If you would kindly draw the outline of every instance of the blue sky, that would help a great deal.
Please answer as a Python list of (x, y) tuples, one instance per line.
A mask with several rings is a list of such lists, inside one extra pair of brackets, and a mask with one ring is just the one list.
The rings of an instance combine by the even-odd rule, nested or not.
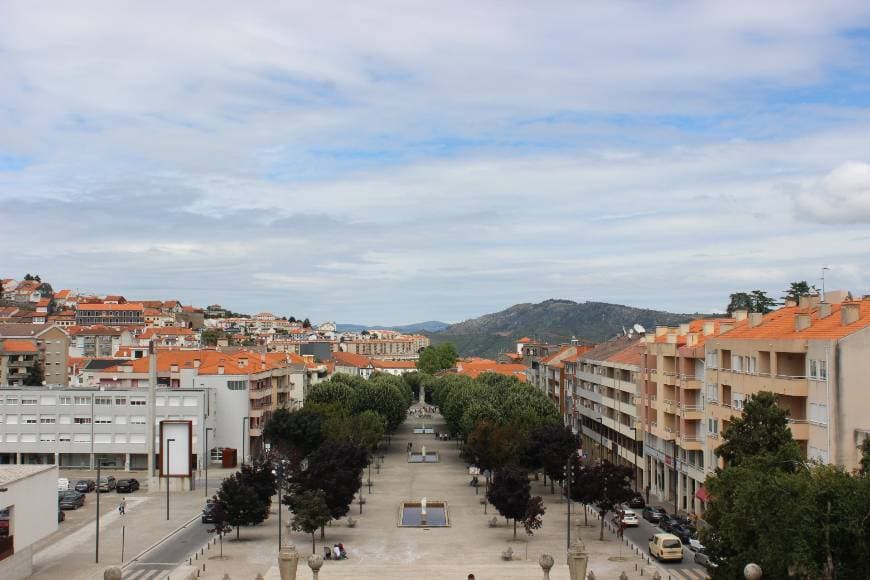
[(186, 302), (362, 323), (402, 323), (432, 319), (456, 321), (522, 302), (550, 299), (600, 300), (679, 311), (709, 311), (723, 306), (730, 292), (759, 288), (778, 294), (792, 279), (814, 280), (829, 265), (828, 286), (870, 292), (870, 4), (846, 0), (825, 2), (578, 2), (300, 3), (53, 3), (3, 2), (0, 11), (0, 224), (0, 276), (38, 272), (56, 285), (137, 298), (178, 298)]

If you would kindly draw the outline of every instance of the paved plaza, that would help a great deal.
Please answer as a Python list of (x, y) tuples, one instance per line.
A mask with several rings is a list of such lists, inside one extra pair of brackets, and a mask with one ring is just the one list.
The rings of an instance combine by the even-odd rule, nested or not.
[[(519, 528), (517, 541), (513, 541), (512, 526), (499, 517), (497, 527), (489, 528), (489, 521), (496, 513), (490, 505), (484, 515), (483, 486), (479, 495), (468, 485), (470, 478), (454, 441), (438, 441), (434, 435), (413, 434), (413, 429), (424, 424), (438, 431), (446, 429), (439, 416), (429, 419), (410, 417), (396, 434), (379, 475), (373, 467), (371, 495), (364, 484), (362, 495), (366, 502), (361, 516), (356, 502), (350, 513), (358, 524), (350, 529), (342, 520), (326, 528), (326, 544), (343, 543), (351, 557), (346, 561), (326, 561), (320, 574), (321, 580), (346, 579), (464, 579), (472, 572), (478, 580), (543, 578), (537, 560), (542, 553), (550, 553), (557, 562), (550, 575), (553, 580), (565, 580), (569, 577), (566, 562), (566, 505), (560, 496), (551, 494), (543, 482), (533, 482), (533, 493), (543, 497), (547, 508), (543, 527), (530, 537)], [(266, 576), (276, 562), (277, 538), (277, 518), (274, 512), (264, 525), (242, 529), (242, 542), (224, 541), (225, 560), (216, 559), (215, 545), (205, 554), (206, 570), (199, 577), (220, 580), (225, 572), (232, 578), (253, 578), (258, 572)], [(578, 515), (571, 525), (572, 538), (581, 533), (591, 557), (590, 569), (600, 578), (617, 578), (623, 570), (632, 578), (639, 578), (642, 560), (608, 533), (606, 542), (598, 542), (597, 521), (590, 517), (590, 527), (577, 526), (577, 518), (582, 522), (582, 506), (574, 505)], [(418, 501), (425, 496), (431, 501), (443, 500), (448, 503), (450, 526), (443, 528), (402, 528), (397, 526), (400, 502), (404, 500)], [(311, 554), (311, 537), (304, 534), (286, 531), (284, 541), (294, 543), (301, 554), (298, 578), (311, 578), (305, 559)], [(408, 463), (405, 451), (409, 441), (415, 450), (438, 451), (441, 462), (434, 464)], [(514, 561), (503, 561), (500, 554), (509, 547), (514, 551)], [(323, 544), (318, 535), (317, 551), (321, 554)], [(652, 568), (647, 567), (646, 577), (651, 577)], [(290, 515), (284, 511), (285, 524)]]

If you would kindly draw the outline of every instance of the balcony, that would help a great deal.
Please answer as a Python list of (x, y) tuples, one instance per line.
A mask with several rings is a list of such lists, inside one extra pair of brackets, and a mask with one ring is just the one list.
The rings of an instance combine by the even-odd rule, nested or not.
[(688, 420), (699, 420), (704, 418), (704, 410), (702, 406), (698, 405), (682, 405), (679, 413), (682, 418)]
[(680, 388), (685, 389), (702, 389), (702, 384), (700, 380), (694, 377), (694, 375), (681, 375), (679, 378), (679, 384)]
[(788, 419), (788, 425), (792, 433), (793, 438), (796, 440), (809, 440), (809, 424), (806, 420), (798, 419)]
[(664, 372), (662, 378), (663, 384), (673, 386), (677, 386), (678, 378), (676, 373), (672, 372)]
[(677, 414), (680, 408), (680, 403), (674, 400), (669, 400), (667, 399), (663, 401), (664, 405), (663, 404), (663, 409), (666, 413)]
[(677, 445), (685, 450), (694, 451), (699, 451), (704, 449), (704, 443), (703, 438), (695, 434), (690, 434), (677, 438), (676, 443)]

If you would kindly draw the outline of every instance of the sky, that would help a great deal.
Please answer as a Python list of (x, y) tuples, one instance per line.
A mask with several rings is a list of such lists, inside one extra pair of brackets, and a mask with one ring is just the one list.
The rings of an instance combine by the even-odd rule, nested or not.
[(556, 298), (605, 301), (680, 312), (721, 311), (731, 292), (763, 288), (776, 296), (793, 280), (816, 282), (827, 265), (826, 286), (870, 294), (870, 3), (859, 0), (730, 2), (380, 2), (34, 2), (3, 0), (0, 14), (0, 278), (38, 273), (55, 286), (131, 298), (172, 299), (203, 306), (217, 302), (232, 310), (371, 324), (395, 324), (429, 320), (458, 321), (521, 303)]

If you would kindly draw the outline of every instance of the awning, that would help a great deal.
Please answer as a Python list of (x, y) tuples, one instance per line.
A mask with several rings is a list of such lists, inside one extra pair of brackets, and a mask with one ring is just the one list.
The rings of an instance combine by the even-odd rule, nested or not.
[(701, 485), (695, 493), (695, 497), (702, 501), (706, 503), (710, 500), (710, 496), (705, 487), (705, 486)]

